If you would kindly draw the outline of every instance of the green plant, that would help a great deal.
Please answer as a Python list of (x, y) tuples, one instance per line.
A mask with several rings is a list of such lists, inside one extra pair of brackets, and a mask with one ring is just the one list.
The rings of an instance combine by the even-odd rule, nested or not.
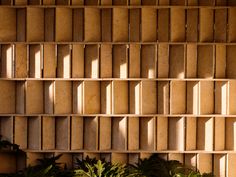
[(75, 170), (75, 176), (78, 177), (122, 177), (127, 176), (126, 173), (126, 167), (125, 165), (115, 164), (111, 164), (110, 162), (106, 162), (103, 160), (89, 159), (87, 156), (85, 160), (77, 160), (78, 169)]

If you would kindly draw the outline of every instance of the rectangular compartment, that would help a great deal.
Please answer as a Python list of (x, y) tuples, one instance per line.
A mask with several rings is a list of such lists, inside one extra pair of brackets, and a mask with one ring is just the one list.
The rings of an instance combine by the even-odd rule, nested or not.
[[(215, 78), (224, 78), (228, 77), (226, 75), (226, 62), (227, 64), (226, 55), (226, 51), (227, 47), (224, 45), (223, 45), (220, 44), (215, 46)], [(228, 71), (228, 68), (227, 69)]]
[(142, 45), (141, 48), (141, 77), (144, 78), (156, 78), (157, 68), (157, 50), (156, 45)]
[(99, 114), (100, 112), (100, 93), (100, 82), (96, 81), (84, 81), (83, 84), (83, 113), (86, 114)]
[(16, 41), (16, 10), (15, 8), (1, 7), (0, 10), (0, 41), (3, 42), (11, 42)]
[(59, 44), (61, 45), (57, 45), (57, 77), (62, 78), (70, 78), (71, 76), (71, 46), (66, 44)]
[(197, 45), (193, 44), (189, 44), (187, 45), (186, 46), (186, 59), (185, 72), (186, 78), (196, 78), (197, 76)]
[(70, 0), (54, 0), (56, 1), (56, 5), (69, 5), (70, 4)]
[(157, 10), (154, 8), (142, 8), (141, 11), (141, 30), (142, 28), (141, 38), (143, 42), (155, 42), (157, 37)]
[(0, 63), (1, 61), (1, 78), (13, 78), (14, 76), (14, 52), (15, 46), (10, 44), (3, 44), (5, 45), (0, 45), (0, 49), (1, 49), (0, 53), (1, 58)]
[(215, 82), (215, 100), (214, 98), (215, 106), (215, 113), (218, 114), (227, 114), (228, 102), (227, 96), (229, 95), (228, 92), (228, 83), (226, 82), (222, 82), (218, 81), (220, 82)]
[(76, 9), (78, 8), (74, 9), (73, 10), (73, 41), (77, 41), (81, 42), (84, 41), (84, 10), (85, 9), (81, 8)]
[(215, 12), (215, 17), (214, 15), (215, 20), (215, 24), (214, 37), (215, 42), (226, 42), (227, 26), (227, 9), (216, 9)]
[(103, 78), (112, 78), (112, 45), (110, 44), (101, 44), (100, 49), (100, 77)]
[(169, 45), (167, 44), (159, 44), (158, 47), (158, 60), (157, 58), (158, 66), (157, 70), (158, 74), (158, 78), (168, 78), (169, 76)]
[(112, 117), (114, 118), (108, 117), (100, 117), (99, 120), (99, 150), (109, 150), (111, 149), (111, 145), (112, 141), (111, 142), (112, 132), (112, 120), (117, 118)]
[(206, 153), (200, 153), (198, 154), (197, 155), (197, 169), (198, 169), (200, 173), (211, 173), (212, 171), (212, 154)]
[(113, 5), (127, 5), (128, 1), (126, 0), (113, 0)]
[(42, 4), (45, 5), (55, 5), (55, 1), (57, 0), (42, 0)]
[(130, 9), (129, 12), (129, 26), (130, 24), (129, 31), (129, 41), (133, 42), (137, 42), (140, 41), (140, 37), (141, 27), (140, 22), (141, 24), (141, 17), (140, 19), (141, 10), (139, 9)]
[(215, 0), (199, 0), (198, 3), (200, 6), (213, 6), (215, 2)]
[(71, 119), (71, 130), (70, 128), (71, 134), (71, 150), (79, 150), (83, 149), (83, 144), (84, 128), (83, 124), (84, 126), (84, 118), (82, 117), (72, 116)]
[(22, 114), (25, 113), (25, 81), (17, 81), (16, 84), (15, 88), (16, 87), (15, 93), (16, 97), (15, 101), (16, 107), (15, 109), (16, 113)]
[(187, 13), (186, 18), (187, 16), (186, 23), (187, 27), (186, 28), (186, 40), (189, 42), (197, 42), (198, 40), (198, 17), (199, 19), (198, 14), (198, 9), (187, 9), (186, 12), (187, 10), (186, 15)]
[(112, 58), (113, 61), (112, 66), (112, 71), (113, 69), (112, 76), (115, 78), (127, 78), (128, 76), (128, 49), (126, 45), (113, 45), (112, 54), (113, 55)]
[(70, 142), (70, 117), (55, 117), (55, 146), (57, 150), (69, 150)]
[(140, 149), (143, 150), (150, 151), (154, 151), (156, 147), (156, 121), (155, 117), (140, 117), (139, 124), (140, 122), (140, 140), (139, 138), (140, 144)]
[(15, 99), (16, 95), (15, 91), (16, 83), (13, 81), (7, 81), (1, 80), (0, 83), (0, 113), (3, 114), (7, 114), (11, 113), (11, 114), (15, 113), (15, 107), (16, 109), (15, 103)]
[(27, 45), (25, 44), (16, 44), (15, 47), (15, 60), (14, 77), (17, 78), (27, 78), (28, 73), (27, 68)]
[(128, 112), (128, 82), (126, 81), (113, 81), (112, 84), (112, 114), (127, 114)]
[(185, 114), (186, 110), (186, 82), (184, 81), (171, 81), (170, 84), (170, 114)]
[(108, 8), (104, 9), (101, 9), (101, 40), (104, 42), (111, 42), (112, 40), (112, 9), (107, 9)]
[[(55, 134), (56, 130), (55, 132), (56, 124), (55, 117), (42, 117), (42, 149), (45, 150), (51, 150), (55, 149), (55, 136), (56, 136)], [(64, 133), (65, 130), (66, 129), (62, 129)]]
[(166, 156), (169, 158), (167, 159), (171, 161), (172, 160), (176, 160), (183, 164), (184, 160), (184, 154), (180, 153), (170, 153)]
[(228, 81), (228, 99), (227, 106), (228, 104), (227, 109), (227, 114), (236, 114), (236, 91), (235, 93), (236, 86), (236, 82), (232, 80), (230, 81)]
[(225, 130), (225, 150), (230, 150), (235, 151), (236, 149), (236, 118), (234, 117), (228, 117), (226, 118), (225, 119), (225, 127), (228, 127)]
[(158, 109), (157, 107), (158, 111), (158, 114), (169, 114), (169, 82), (164, 81), (162, 82), (163, 81), (158, 81), (157, 90), (157, 97)]
[(87, 78), (99, 78), (99, 46), (95, 44), (93, 45), (86, 45), (85, 48), (85, 55), (84, 53), (85, 57), (84, 61), (85, 76)]
[[(113, 32), (112, 35), (113, 42), (127, 42), (128, 40), (128, 30), (129, 32), (128, 25), (129, 25), (128, 20), (128, 9), (124, 8), (113, 8), (113, 13), (112, 15), (113, 19), (112, 28), (113, 29), (112, 32)], [(120, 20), (121, 19), (123, 20)]]
[(2, 137), (2, 140), (5, 140), (10, 142), (13, 143), (14, 134), (13, 133), (13, 123), (14, 121), (12, 116), (10, 117), (1, 117), (0, 120), (0, 133)]
[(168, 149), (171, 150), (175, 150), (184, 151), (185, 147), (185, 127), (185, 118), (183, 117), (169, 117), (168, 122)]
[(227, 46), (226, 47), (226, 57), (227, 55), (226, 62), (226, 77), (229, 78), (236, 78), (236, 69), (235, 71), (236, 63), (235, 58), (236, 50), (236, 46), (234, 45), (229, 45)]
[(56, 60), (56, 46), (52, 44), (44, 44), (43, 47), (43, 77), (46, 78), (55, 78), (56, 76), (56, 69), (57, 65)]
[(109, 81), (102, 81), (101, 83), (100, 81), (101, 91), (101, 113), (104, 114), (111, 114), (112, 112), (112, 83)]
[(72, 47), (72, 54), (71, 59), (72, 57), (72, 62), (71, 66), (72, 78), (83, 78), (84, 76), (84, 45), (80, 44), (73, 44)]
[(112, 149), (115, 150), (127, 150), (127, 117), (116, 117), (112, 119)]
[(198, 109), (199, 103), (199, 82), (195, 81), (191, 81), (187, 82), (187, 99), (186, 104), (187, 102), (187, 108), (186, 113), (189, 114), (194, 114), (194, 115), (198, 114), (199, 108)]
[(213, 9), (205, 8), (201, 8), (199, 11), (199, 41), (202, 42), (211, 42), (213, 41), (214, 27), (214, 13)]
[(225, 132), (227, 128), (226, 126), (225, 128), (225, 117), (215, 117), (214, 120), (215, 121), (214, 124), (214, 150), (217, 151), (221, 151), (225, 150), (225, 144), (226, 140), (225, 142), (226, 136), (225, 138), (226, 133)]
[(73, 113), (76, 114), (83, 114), (83, 83), (81, 82), (74, 81), (73, 84), (73, 98), (72, 96), (73, 102)]
[(172, 78), (177, 78), (181, 79), (185, 78), (185, 50), (184, 45), (170, 45), (169, 48), (169, 77)]
[(26, 117), (17, 117), (17, 115), (14, 119), (14, 143), (19, 145), (21, 149), (27, 149), (27, 134), (28, 128), (27, 124), (28, 118)]
[(170, 15), (171, 15), (170, 18), (170, 37), (171, 41), (176, 42), (181, 42), (185, 41), (185, 18), (186, 20), (185, 13), (185, 9), (181, 8), (171, 8)]
[[(164, 9), (158, 9), (158, 20), (157, 18), (158, 24), (158, 41), (161, 42), (168, 42), (170, 37), (169, 33), (170, 33), (169, 27), (170, 15), (170, 10), (168, 9), (162, 8)], [(159, 3), (160, 5), (160, 2)]]
[(42, 8), (29, 7), (28, 9), (27, 7), (27, 20), (26, 18), (27, 24), (26, 22), (27, 40), (29, 42), (40, 42), (44, 41), (44, 9)]
[(97, 42), (101, 41), (101, 23), (100, 25), (101, 20), (100, 13), (100, 9), (98, 8), (85, 8), (84, 11), (84, 33), (85, 41), (88, 42)]
[(236, 154), (228, 154), (227, 157), (227, 163), (226, 161), (227, 165), (226, 169), (227, 171), (227, 176), (230, 177), (234, 177), (236, 174), (235, 166), (236, 164)]
[(117, 153), (113, 152), (115, 153), (111, 153), (111, 163), (114, 164), (119, 163), (120, 164), (124, 164), (128, 162), (128, 157), (127, 153)]
[(236, 40), (236, 9), (234, 8), (229, 8), (228, 11), (228, 42), (235, 42)]
[[(26, 41), (26, 9), (24, 8), (20, 8), (16, 9), (16, 24), (13, 25), (16, 25), (16, 40), (20, 42), (22, 42)], [(10, 19), (9, 22), (11, 22)], [(22, 0), (25, 1), (27, 0)], [(16, 5), (16, 2), (15, 3)]]
[(198, 117), (197, 120), (197, 150), (213, 151), (214, 135), (214, 118), (210, 117)]
[(141, 102), (141, 85), (139, 81), (130, 81), (129, 84), (129, 108), (130, 112), (128, 113), (133, 114), (140, 114)]
[(139, 124), (140, 118), (138, 117), (128, 117), (128, 150), (139, 150), (139, 146), (140, 142), (139, 140), (140, 130), (140, 122)]
[(47, 41), (51, 41), (49, 42), (55, 41), (55, 9), (53, 8), (45, 8), (44, 11), (44, 40)]
[(168, 148), (168, 117), (157, 117), (156, 120), (156, 140), (157, 138), (156, 146), (156, 150), (158, 151), (167, 150)]
[(69, 81), (55, 81), (54, 86), (55, 87), (54, 92), (54, 114), (68, 114), (72, 113), (72, 83)]
[(44, 88), (43, 81), (35, 81), (31, 80), (26, 82), (26, 104), (26, 114), (40, 114), (44, 113), (44, 94), (43, 92)]
[(37, 116), (38, 117), (34, 116), (36, 117), (28, 117), (28, 133), (27, 138), (28, 136), (28, 141), (27, 143), (28, 145), (27, 149), (36, 150), (41, 150), (41, 117)]
[(49, 114), (53, 114), (54, 110), (54, 82), (52, 81), (44, 81), (44, 113)]
[(72, 9), (70, 8), (65, 8), (57, 7), (56, 10), (56, 18), (55, 35), (56, 33), (55, 40), (57, 42), (67, 42), (72, 41)]
[(140, 107), (141, 105), (141, 114), (156, 114), (157, 112), (157, 85), (156, 81), (142, 81), (141, 84), (141, 98), (140, 96), (141, 101), (139, 102), (141, 102)]
[(137, 44), (130, 44), (129, 49), (129, 78), (140, 78), (141, 72), (141, 45)]
[(214, 112), (214, 82), (210, 81), (200, 81), (199, 84), (200, 84), (199, 87), (200, 91), (199, 89), (199, 109), (198, 113), (201, 114), (213, 114)]
[(84, 148), (86, 150), (98, 150), (98, 117), (84, 117)]
[(29, 77), (34, 78), (41, 78), (42, 76), (42, 56), (43, 58), (42, 52), (43, 54), (42, 50), (42, 46), (39, 44), (32, 44), (28, 46), (29, 54), (28, 58), (29, 64)]
[(185, 148), (187, 151), (196, 150), (197, 148), (197, 127), (198, 129), (197, 124), (197, 117), (186, 117), (185, 120)]
[(210, 79), (214, 77), (214, 63), (215, 53), (214, 55), (215, 50), (214, 46), (210, 45), (198, 45), (197, 48), (197, 77), (200, 78), (206, 78)]

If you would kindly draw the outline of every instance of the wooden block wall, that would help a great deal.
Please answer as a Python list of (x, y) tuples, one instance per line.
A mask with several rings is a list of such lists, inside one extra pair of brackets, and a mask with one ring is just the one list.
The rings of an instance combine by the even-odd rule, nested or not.
[(14, 160), (11, 155), (0, 153), (0, 159), (5, 159), (14, 164), (19, 164), (12, 167), (0, 165), (0, 171), (13, 171), (25, 165), (36, 163), (37, 158), (50, 156), (54, 154), (63, 153), (61, 161), (71, 167), (75, 158), (84, 158), (87, 154), (91, 157), (104, 158), (112, 162), (137, 162), (138, 158), (148, 157), (153, 153), (159, 153), (164, 159), (176, 159), (186, 164), (199, 168), (201, 172), (213, 172), (219, 177), (227, 176), (236, 177), (235, 163), (236, 157), (236, 53), (236, 1), (232, 0), (27, 0), (0, 0), (0, 133), (3, 138), (20, 145), (27, 153), (26, 161)]

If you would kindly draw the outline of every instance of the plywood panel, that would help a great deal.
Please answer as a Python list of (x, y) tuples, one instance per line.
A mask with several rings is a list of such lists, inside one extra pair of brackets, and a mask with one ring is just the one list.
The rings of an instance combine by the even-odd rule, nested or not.
[(154, 81), (142, 81), (141, 84), (141, 114), (153, 114), (157, 113), (157, 95), (156, 82)]
[(41, 78), (42, 74), (41, 66), (43, 65), (41, 65), (42, 59), (42, 52), (41, 45), (33, 44), (29, 46), (29, 77), (34, 78)]
[(87, 150), (97, 150), (98, 148), (98, 118), (96, 117), (84, 117), (84, 149)]
[(169, 112), (169, 93), (170, 95), (169, 90), (169, 82), (162, 81), (164, 82), (158, 82), (158, 89), (157, 96), (158, 110), (158, 114), (168, 114)]
[(127, 148), (127, 118), (125, 117), (117, 117), (112, 120), (112, 149), (115, 150), (126, 150)]
[(27, 46), (24, 44), (19, 44), (15, 45), (15, 77), (18, 78), (26, 78), (27, 76)]
[(168, 149), (171, 150), (176, 150), (183, 151), (185, 147), (185, 143), (184, 136), (185, 138), (184, 125), (184, 120), (183, 116), (182, 118), (170, 117), (168, 121)]
[(140, 25), (141, 21), (140, 14), (141, 14), (140, 9), (130, 9), (129, 12), (129, 16), (130, 32), (129, 41), (134, 42), (136, 42), (140, 41), (140, 33), (141, 29)]
[(9, 44), (5, 44), (7, 45), (2, 45), (1, 48), (1, 77), (4, 78), (11, 78), (13, 77), (14, 69), (13, 71), (14, 63), (13, 65), (14, 59), (14, 46)]
[(113, 77), (116, 78), (127, 78), (128, 76), (128, 57), (127, 46), (125, 45), (114, 45), (113, 48), (112, 53), (113, 51), (113, 59), (112, 57), (113, 63), (112, 69), (113, 71)]
[(154, 45), (142, 45), (141, 48), (141, 77), (144, 78), (156, 78), (157, 68), (157, 61), (156, 46)]
[(186, 89), (187, 93), (187, 113), (190, 114), (196, 114), (194, 115), (198, 114), (198, 113), (199, 107), (198, 109), (199, 103), (199, 86), (198, 82), (187, 82), (187, 91)]
[(72, 41), (72, 9), (68, 8), (58, 8), (60, 7), (56, 8), (56, 35), (55, 40), (58, 42)]
[(156, 147), (157, 151), (166, 150), (168, 149), (168, 117), (159, 117), (155, 118), (157, 119), (156, 133), (157, 132), (156, 138), (157, 140)]
[(168, 78), (169, 76), (169, 45), (167, 44), (159, 44), (158, 49), (158, 70), (157, 68), (158, 72), (158, 78)]
[(101, 113), (104, 114), (111, 114), (112, 110), (112, 83), (108, 81), (105, 81), (100, 83), (101, 85)]
[(227, 98), (228, 94), (228, 86), (227, 82), (215, 82), (215, 101), (214, 99), (215, 103), (215, 113), (220, 114), (227, 114), (228, 100)]
[(14, 122), (13, 117), (1, 117), (0, 122), (0, 131), (2, 138), (2, 140), (6, 140), (12, 143), (13, 143), (14, 134), (13, 133), (13, 129), (14, 131), (13, 126), (14, 126), (13, 123)]
[(219, 177), (225, 177), (226, 175), (226, 155), (222, 154), (215, 154), (214, 157), (214, 167), (213, 172), (214, 170), (214, 175), (215, 175)]
[(185, 41), (185, 9), (179, 8), (172, 8), (171, 11), (170, 23), (171, 33), (170, 31), (171, 35), (170, 37), (172, 42), (177, 42)]
[(188, 44), (186, 47), (186, 74), (185, 74), (187, 78), (196, 78), (197, 76), (197, 45), (193, 44)]
[(88, 42), (97, 42), (101, 40), (101, 34), (100, 36), (101, 31), (100, 18), (100, 9), (96, 8), (85, 8), (84, 11), (84, 23), (85, 41)]
[(199, 87), (200, 85), (199, 98), (199, 114), (209, 114), (214, 113), (214, 83), (210, 81), (201, 81)]
[(40, 8), (36, 8), (30, 7), (31, 8), (27, 8), (27, 24), (26, 22), (27, 30), (27, 41), (32, 42), (40, 41), (44, 41), (44, 9)]
[(236, 9), (234, 8), (230, 8), (228, 11), (228, 42), (235, 42), (236, 40)]
[(129, 78), (139, 78), (141, 73), (140, 72), (141, 63), (140, 59), (141, 55), (140, 54), (140, 50), (141, 48), (139, 44), (131, 44), (129, 47)]
[(226, 46), (222, 45), (216, 45), (215, 50), (215, 77), (218, 78), (225, 78), (226, 76), (226, 61), (227, 63), (226, 56)]
[(14, 120), (14, 143), (19, 145), (21, 149), (27, 149), (27, 117), (15, 117)]
[(77, 8), (79, 9), (73, 9), (73, 41), (83, 41), (84, 39), (84, 9), (80, 8), (81, 9)]
[(5, 42), (15, 41), (16, 39), (16, 10), (13, 8), (2, 8), (1, 6), (0, 11), (0, 41)]
[(54, 113), (57, 114), (67, 114), (72, 112), (72, 86), (71, 82), (67, 81), (55, 81), (55, 85), (54, 108)]
[(113, 35), (113, 41), (116, 42), (123, 42), (128, 41), (128, 9), (122, 8), (113, 8), (113, 29), (112, 27)]
[(197, 153), (197, 168), (199, 169), (200, 173), (208, 173), (212, 172), (212, 154), (203, 153), (199, 153), (198, 155)]
[(82, 82), (78, 82), (74, 81), (73, 84), (73, 113), (82, 114), (83, 112), (83, 84)]
[(112, 76), (112, 45), (108, 44), (102, 44), (100, 48), (100, 77), (103, 78), (111, 78)]
[(195, 117), (189, 117), (185, 118), (185, 125), (186, 123), (185, 128), (186, 126), (185, 133), (185, 147), (187, 151), (194, 150), (196, 150), (197, 144), (198, 143), (197, 140), (197, 118)]
[(197, 120), (197, 149), (199, 150), (212, 151), (213, 149), (213, 143), (214, 139), (213, 135), (214, 129), (214, 118), (202, 117), (198, 117)]
[(42, 120), (42, 149), (45, 150), (55, 149), (55, 117), (43, 117)]
[(139, 134), (140, 129), (139, 127), (140, 123), (138, 122), (140, 122), (140, 118), (136, 117), (129, 117), (128, 120), (128, 150), (138, 150), (139, 148), (139, 135), (140, 133)]
[(152, 117), (140, 117), (140, 149), (142, 150), (151, 151), (155, 150), (156, 146), (156, 136), (155, 132), (156, 126), (156, 119)]
[(15, 82), (13, 81), (6, 81), (2, 80), (1, 82), (0, 80), (0, 113), (4, 114), (5, 113), (15, 113)]
[(214, 133), (214, 150), (219, 151), (224, 150), (225, 148), (225, 131), (227, 127), (225, 127), (225, 118), (223, 117), (215, 117), (214, 120), (215, 118)]
[(182, 114), (186, 112), (186, 82), (182, 81), (172, 81), (170, 84), (170, 113), (173, 114)]
[(152, 8), (142, 8), (142, 17), (141, 22), (142, 36), (141, 38), (143, 42), (152, 42), (156, 41), (157, 35), (157, 13), (156, 9)]
[(225, 149), (228, 150), (234, 150), (235, 152), (236, 146), (236, 118), (232, 117), (228, 117), (227, 119), (226, 117), (225, 124), (226, 129), (225, 134)]
[(56, 144), (55, 145), (56, 149), (64, 150), (68, 150), (69, 149), (70, 139), (70, 118), (68, 117), (56, 117), (55, 120), (55, 127), (56, 131), (55, 140)]
[[(169, 41), (170, 32), (169, 31), (169, 18), (170, 14), (169, 13), (169, 9), (159, 9), (158, 12), (158, 41), (162, 42), (166, 42)], [(160, 5), (160, 2), (159, 3)]]
[(213, 13), (213, 9), (203, 8), (201, 8), (200, 11), (199, 21), (200, 25), (199, 32), (199, 41), (202, 42), (212, 42), (213, 40), (213, 28), (214, 24), (213, 19), (214, 18)]
[(169, 50), (170, 55), (169, 60), (170, 66), (169, 64), (170, 69), (169, 76), (171, 78), (176, 78), (183, 79), (185, 76), (185, 65), (184, 50), (184, 46), (182, 45), (171, 45), (169, 49), (170, 51)]
[(84, 81), (83, 84), (83, 113), (86, 114), (96, 114), (100, 113), (100, 82), (92, 81)]
[(187, 23), (186, 34), (186, 40), (190, 42), (197, 42), (198, 38), (198, 9), (187, 9), (187, 20), (186, 25)]
[[(16, 35), (17, 41), (26, 41), (26, 9), (22, 8), (20, 8), (16, 10)], [(27, 0), (22, 0), (25, 1)], [(24, 3), (23, 1), (22, 3)]]
[(234, 177), (236, 174), (235, 168), (236, 162), (236, 155), (234, 154), (228, 154), (227, 157), (227, 173), (228, 177)]
[(215, 25), (214, 38), (216, 42), (226, 42), (227, 26), (227, 10), (225, 9), (216, 9), (215, 12)]
[(40, 150), (41, 148), (41, 117), (32, 117), (28, 118), (28, 148), (26, 149), (31, 149)]
[(229, 81), (228, 84), (228, 101), (227, 105), (228, 103), (227, 113), (230, 114), (236, 114), (235, 104), (236, 104), (235, 102), (236, 94), (235, 95), (236, 91), (235, 93), (236, 87), (236, 82), (234, 81)]
[(57, 66), (56, 59), (56, 49), (55, 45), (49, 44), (45, 44), (43, 47), (43, 77), (46, 78), (52, 78), (56, 77), (56, 64)]
[(57, 77), (62, 78), (70, 78), (71, 76), (71, 50), (70, 46), (65, 44), (62, 44), (57, 46)]
[(99, 125), (99, 150), (110, 150), (111, 148), (111, 144), (112, 128), (112, 118), (110, 117), (100, 117), (99, 122), (100, 120)]
[(84, 76), (84, 45), (77, 44), (73, 44), (72, 47), (72, 68), (71, 70), (72, 74), (72, 78), (83, 78)]
[(44, 81), (44, 112), (49, 114), (53, 114), (54, 110), (54, 82), (52, 81)]
[(27, 81), (26, 84), (26, 113), (29, 114), (39, 114), (44, 112), (43, 99), (44, 98), (43, 91), (43, 82), (41, 81)]
[(236, 73), (235, 69), (236, 63), (234, 57), (235, 59), (236, 47), (236, 46), (232, 45), (233, 46), (229, 45), (231, 46), (226, 46), (226, 57), (227, 55), (226, 62), (226, 77), (229, 78), (236, 78)]
[(141, 86), (140, 82), (129, 82), (129, 109), (131, 114), (140, 114), (141, 96), (140, 98), (141, 94)]
[(16, 113), (21, 113), (21, 114), (25, 113), (25, 82), (23, 81), (19, 81), (17, 82), (16, 83), (16, 92), (15, 90), (16, 97), (15, 101), (16, 107)]
[(113, 41), (112, 40), (112, 9), (101, 9), (101, 35), (102, 41), (107, 42)]
[(76, 150), (83, 149), (83, 121), (84, 123), (83, 117), (80, 117), (75, 116), (71, 117), (71, 130), (70, 128), (71, 134), (71, 150)]
[(45, 41), (54, 41), (55, 39), (55, 9), (51, 8), (45, 8), (44, 11), (44, 37)]
[(124, 81), (113, 81), (112, 84), (112, 113), (115, 114), (123, 114), (128, 113), (128, 82)]
[(85, 48), (85, 61), (84, 59), (85, 65), (85, 77), (88, 78), (98, 78), (99, 76), (99, 54), (98, 45), (86, 45)]

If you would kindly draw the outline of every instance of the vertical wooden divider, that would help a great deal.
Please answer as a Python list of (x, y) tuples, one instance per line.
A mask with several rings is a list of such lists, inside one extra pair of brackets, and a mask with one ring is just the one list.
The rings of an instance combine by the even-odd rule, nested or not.
[(191, 81), (189, 82), (187, 82), (187, 108), (186, 113), (191, 114), (197, 115), (199, 110), (198, 105), (199, 107), (199, 82)]
[(110, 9), (104, 8), (106, 9), (101, 9), (101, 38), (103, 42), (111, 42), (112, 40), (112, 9)]
[(82, 117), (76, 116), (72, 116), (71, 119), (71, 136), (70, 134), (71, 138), (71, 150), (79, 150), (83, 149), (83, 144), (84, 128), (84, 118)]
[(15, 47), (15, 66), (14, 77), (17, 78), (26, 78), (28, 73), (27, 72), (27, 45), (25, 44), (16, 44)]
[(15, 101), (16, 92), (15, 94), (16, 83), (14, 81), (10, 81), (2, 80), (0, 82), (1, 87), (0, 88), (0, 113), (3, 114), (11, 113), (15, 113), (16, 108), (15, 103), (16, 99)]
[(214, 98), (215, 102), (215, 113), (220, 114), (227, 114), (228, 101), (227, 97), (228, 99), (228, 83), (226, 82), (215, 82), (215, 100)]
[(72, 57), (71, 66), (72, 64), (71, 68), (72, 68), (71, 70), (72, 74), (72, 78), (83, 78), (84, 76), (84, 68), (85, 70), (84, 65), (84, 45), (80, 44), (73, 44), (72, 47), (72, 55), (71, 59)]
[[(56, 118), (55, 117), (51, 117), (47, 116), (49, 117), (44, 116), (43, 118), (42, 116), (42, 149), (45, 150), (50, 150), (55, 149), (55, 145), (56, 139), (55, 141), (56, 134), (55, 136), (56, 132), (56, 120), (55, 122)], [(63, 131), (65, 131), (64, 128)]]
[(227, 117), (225, 121), (225, 127), (227, 127), (225, 132), (225, 149), (227, 150), (231, 150), (235, 151), (236, 149), (236, 118), (234, 117)]
[(127, 150), (127, 117), (116, 117), (112, 119), (112, 149), (115, 150), (123, 151)]
[(130, 81), (129, 84), (129, 108), (130, 112), (128, 113), (133, 114), (140, 114), (141, 108), (140, 110), (141, 101), (140, 103), (141, 97), (141, 86), (140, 82), (134, 81)]
[(61, 45), (57, 45), (57, 77), (62, 78), (70, 78), (71, 76), (71, 49), (70, 45), (64, 44), (59, 44)]
[(185, 9), (179, 8), (172, 8), (170, 12), (171, 16), (170, 17), (170, 25), (171, 33), (170, 31), (171, 36), (170, 37), (171, 41), (176, 42), (180, 42), (185, 41)]
[(130, 24), (129, 33), (129, 41), (134, 42), (139, 42), (140, 40), (140, 36), (141, 28), (140, 24), (141, 22), (141, 18), (140, 13), (141, 15), (141, 10), (139, 9), (129, 9), (129, 26)]
[(129, 78), (140, 78), (141, 72), (140, 73), (141, 69), (141, 46), (138, 44), (130, 44), (129, 49), (129, 75), (128, 73)]
[[(20, 8), (16, 9), (16, 37), (17, 41), (21, 42), (25, 42), (26, 40), (26, 8)], [(22, 2), (22, 4), (19, 2), (19, 6), (24, 4), (24, 2)], [(15, 0), (15, 4), (17, 4), (18, 3), (17, 0)], [(25, 0), (21, 0), (23, 1), (27, 1)]]
[(212, 172), (212, 162), (213, 164), (212, 160), (213, 162), (212, 158), (212, 154), (204, 153), (200, 153), (198, 154), (197, 155), (197, 167), (200, 173), (208, 173)]
[(23, 81), (17, 81), (15, 87), (16, 87), (15, 96), (16, 96), (15, 101), (15, 109), (16, 113), (23, 114), (25, 113), (25, 93), (26, 95), (25, 90), (25, 82)]
[(82, 149), (89, 150), (98, 150), (98, 117), (84, 117), (84, 148)]
[(128, 141), (128, 150), (139, 150), (140, 145), (139, 147), (140, 142), (139, 140), (140, 132), (139, 134), (140, 130), (140, 119), (142, 118), (136, 117), (128, 117), (128, 137), (127, 135)]
[(72, 96), (73, 102), (73, 113), (76, 114), (83, 114), (83, 82), (75, 81), (73, 83), (73, 98)]
[(31, 116), (33, 117), (28, 117), (28, 145), (27, 149), (36, 150), (41, 150), (41, 117), (39, 116)]
[[(187, 24), (186, 33), (186, 40), (189, 42), (197, 42), (198, 40), (198, 9), (187, 9), (186, 15), (187, 19), (186, 24)], [(195, 1), (197, 0), (192, 0)]]
[[(170, 9), (166, 9), (162, 8), (164, 9), (158, 9), (158, 41), (162, 42), (166, 42), (169, 41), (170, 36), (169, 32), (170, 33), (169, 23)], [(160, 2), (159, 3), (160, 5)]]
[(223, 117), (215, 117), (214, 120), (215, 120), (214, 131), (214, 150), (216, 151), (220, 151), (225, 150), (225, 143), (226, 141), (225, 142), (226, 136), (225, 138), (226, 133), (225, 132), (227, 128), (226, 126), (225, 128), (225, 119), (227, 118)]
[(229, 8), (228, 11), (228, 42), (235, 42), (236, 40), (236, 19), (235, 21), (236, 15), (236, 9), (234, 8)]
[(55, 9), (53, 8), (45, 8), (44, 11), (44, 40), (50, 42), (54, 41), (55, 39)]
[(165, 116), (161, 117), (157, 117), (156, 119), (157, 121), (156, 130), (156, 140), (157, 138), (156, 149), (158, 151), (167, 150), (168, 148), (168, 135), (169, 137), (168, 132), (168, 117), (164, 117)]
[(100, 77), (103, 78), (112, 78), (112, 45), (108, 44), (101, 44), (100, 49)]
[(49, 114), (53, 114), (54, 112), (54, 93), (55, 95), (54, 90), (55, 88), (54, 83), (53, 81), (44, 81), (44, 113)]
[(57, 67), (56, 58), (56, 46), (51, 44), (44, 44), (43, 49), (43, 77), (46, 78), (55, 78), (56, 76), (56, 65)]
[(29, 59), (28, 57), (29, 65), (29, 77), (34, 78), (41, 78), (42, 76), (42, 46), (39, 44), (31, 44), (33, 45), (29, 45)]
[(213, 17), (214, 19), (213, 9), (203, 8), (202, 7), (199, 11), (199, 22), (200, 26), (199, 31), (199, 41), (202, 42), (213, 42), (213, 28), (214, 24)]
[(62, 116), (64, 117), (55, 117), (55, 129), (56, 133), (55, 138), (55, 143), (56, 149), (61, 150), (69, 150), (70, 146), (70, 117), (66, 117)]
[(113, 19), (112, 36), (113, 42), (124, 42), (128, 41), (128, 9), (124, 8), (113, 8)]
[(186, 126), (185, 131), (185, 147), (186, 151), (196, 150), (197, 148), (197, 144), (200, 142), (197, 142), (197, 117), (186, 117), (185, 120), (185, 125), (186, 123), (185, 128)]
[(1, 45), (1, 77), (4, 78), (13, 78), (14, 76), (13, 65), (14, 67), (14, 47), (15, 49), (14, 45), (8, 44), (4, 44), (6, 45)]
[(87, 45), (85, 46), (85, 50), (84, 57), (85, 55), (84, 61), (85, 77), (88, 78), (99, 78), (99, 65), (100, 61), (99, 56), (99, 46), (95, 44), (91, 45)]
[(117, 119), (116, 118), (106, 117), (100, 117), (99, 120), (99, 150), (111, 150), (112, 140), (112, 125), (113, 119)]
[[(84, 41), (84, 9), (82, 8), (75, 8), (77, 9), (73, 9), (73, 41), (77, 41), (81, 42)], [(83, 4), (79, 4), (77, 5), (81, 5)], [(73, 5), (73, 0), (72, 3)]]
[(27, 130), (28, 132), (27, 119), (29, 118), (21, 116), (17, 116), (15, 117), (14, 118), (14, 143), (19, 145), (21, 149), (27, 149)]

